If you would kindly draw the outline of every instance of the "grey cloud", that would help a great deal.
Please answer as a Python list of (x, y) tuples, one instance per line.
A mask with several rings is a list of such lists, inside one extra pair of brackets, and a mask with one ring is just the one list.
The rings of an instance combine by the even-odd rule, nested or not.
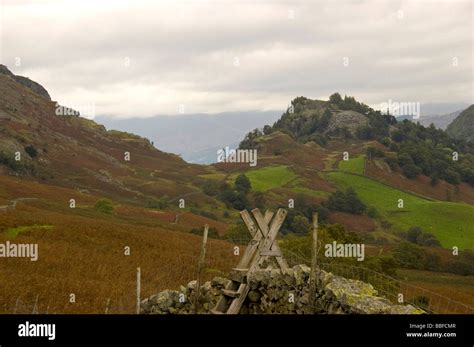
[[(472, 3), (468, 1), (305, 1), (293, 2), (279, 1), (254, 3), (243, 1), (220, 2), (186, 1), (179, 2), (125, 1), (77, 2), (73, 5), (66, 1), (17, 2), (4, 0), (1, 39), (2, 61), (19, 74), (23, 73), (45, 85), (54, 99), (97, 104), (97, 112), (121, 117), (176, 113), (180, 103), (186, 105), (186, 112), (217, 112), (256, 109), (283, 109), (294, 96), (325, 97), (335, 91), (352, 94), (371, 105), (388, 99), (455, 102), (459, 101), (472, 102)], [(13, 66), (15, 57), (22, 57), (22, 67)], [(342, 66), (343, 57), (349, 58), (349, 67)], [(457, 68), (451, 65), (455, 56), (459, 61)], [(237, 68), (233, 64), (236, 56), (241, 63)], [(294, 20), (289, 19), (288, 11), (294, 11)], [(130, 66), (124, 65), (125, 59), (130, 59)]]

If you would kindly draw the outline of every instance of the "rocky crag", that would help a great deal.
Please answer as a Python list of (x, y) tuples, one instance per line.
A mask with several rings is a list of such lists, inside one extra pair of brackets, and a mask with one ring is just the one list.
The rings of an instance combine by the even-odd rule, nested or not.
[[(347, 279), (322, 270), (318, 272), (316, 297), (314, 301), (310, 302), (309, 284), (310, 268), (304, 265), (298, 265), (286, 271), (270, 268), (256, 271), (249, 275), (250, 291), (240, 312), (242, 314), (310, 314), (314, 313), (325, 314), (420, 314), (425, 312), (410, 305), (394, 305), (387, 299), (379, 295), (372, 285), (358, 280)], [(196, 295), (197, 281), (191, 281), (186, 286), (182, 286), (177, 290), (165, 290), (142, 301), (141, 312), (145, 314), (189, 314), (194, 313), (194, 299)], [(218, 300), (228, 280), (221, 277), (216, 277), (211, 281), (206, 282), (200, 289), (197, 312), (203, 314), (209, 313)]]

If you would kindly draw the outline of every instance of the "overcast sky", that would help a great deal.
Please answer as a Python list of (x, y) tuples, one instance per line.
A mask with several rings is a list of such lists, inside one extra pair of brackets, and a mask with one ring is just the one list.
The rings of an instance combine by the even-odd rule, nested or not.
[(283, 110), (295, 96), (326, 99), (335, 91), (354, 96), (371, 105), (391, 101), (444, 102), (472, 102), (473, 95), (472, 16), (472, 1), (400, 1), (388, 0), (356, 1), (268, 1), (180, 1), (46, 1), (1, 0), (0, 58), (14, 73), (27, 76), (46, 87), (53, 99), (67, 105), (95, 105), (95, 113), (122, 117), (145, 117), (162, 114), (259, 110)]

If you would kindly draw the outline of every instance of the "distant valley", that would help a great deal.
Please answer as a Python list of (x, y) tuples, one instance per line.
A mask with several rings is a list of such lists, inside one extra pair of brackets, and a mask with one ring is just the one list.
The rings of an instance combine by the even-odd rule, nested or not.
[(282, 111), (250, 111), (246, 112), (228, 112), (216, 114), (199, 114), (164, 116), (157, 116), (146, 118), (113, 119), (113, 117), (101, 116), (96, 117), (95, 121), (109, 129), (115, 129), (134, 133), (147, 138), (160, 150), (180, 155), (186, 162), (200, 164), (210, 164), (216, 162), (218, 150), (224, 147), (236, 148), (241, 140), (249, 130), (262, 127), (267, 124), (273, 124), (281, 115)]

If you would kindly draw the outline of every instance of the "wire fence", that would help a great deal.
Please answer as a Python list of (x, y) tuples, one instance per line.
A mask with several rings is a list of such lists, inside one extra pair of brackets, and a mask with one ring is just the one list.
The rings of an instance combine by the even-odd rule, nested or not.
[[(348, 279), (359, 280), (370, 284), (377, 290), (379, 295), (386, 298), (394, 304), (410, 304), (427, 312), (437, 314), (445, 313), (454, 314), (474, 314), (474, 308), (470, 306), (424, 288), (403, 282), (397, 279), (368, 268), (341, 263), (332, 262), (330, 263), (318, 263), (320, 269)], [(185, 285), (189, 282), (197, 279), (198, 273), (199, 252), (178, 254), (172, 267), (159, 267), (143, 272), (141, 277), (142, 287), (146, 289), (141, 294), (141, 300), (165, 289), (179, 289), (179, 285)], [(231, 270), (237, 265), (246, 248), (250, 238), (245, 236), (229, 238), (225, 240), (210, 239), (207, 246), (205, 265), (201, 275), (201, 283), (211, 280), (217, 276), (226, 278)], [(2, 311), (7, 313), (20, 314), (49, 314), (64, 313), (63, 309), (54, 305), (51, 299), (32, 294), (11, 299), (3, 305)], [(131, 314), (137, 312), (137, 296), (135, 278), (132, 273), (130, 277), (129, 292), (125, 295), (105, 296), (97, 299), (96, 310), (92, 313), (105, 314)], [(283, 254), (290, 267), (302, 264), (310, 266), (311, 260), (307, 255), (282, 249)], [(330, 307), (333, 312), (340, 303), (320, 297), (313, 308), (310, 302), (306, 305), (317, 311), (322, 307)], [(174, 287), (164, 287), (163, 283), (176, 283)]]
[[(370, 284), (378, 291), (379, 295), (388, 299), (394, 304), (410, 304), (429, 313), (438, 314), (474, 314), (474, 308), (461, 302), (454, 300), (442, 295), (418, 286), (403, 282), (395, 278), (368, 268), (341, 263), (332, 262), (328, 263), (324, 262), (317, 265), (323, 270), (345, 278), (363, 281)], [(290, 266), (301, 264), (310, 265), (312, 260), (302, 254), (298, 254), (287, 250), (283, 250), (284, 255)]]

